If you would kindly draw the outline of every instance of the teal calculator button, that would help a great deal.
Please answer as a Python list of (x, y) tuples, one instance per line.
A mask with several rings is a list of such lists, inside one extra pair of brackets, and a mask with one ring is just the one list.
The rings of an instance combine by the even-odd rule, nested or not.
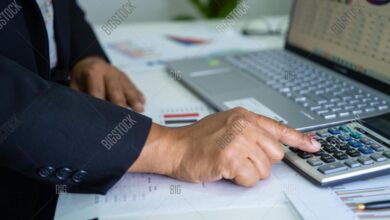
[(340, 126), (340, 129), (346, 132), (350, 132), (353, 130), (347, 126)]
[(353, 132), (349, 135), (352, 137), (356, 139), (359, 139), (363, 136), (359, 133), (357, 132)]

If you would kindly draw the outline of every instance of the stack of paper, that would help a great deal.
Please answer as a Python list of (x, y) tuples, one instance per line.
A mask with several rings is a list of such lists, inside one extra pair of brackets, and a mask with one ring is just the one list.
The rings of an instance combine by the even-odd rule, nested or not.
[[(331, 189), (319, 189), (310, 183), (283, 163), (278, 163), (273, 168), (272, 176), (267, 180), (258, 182), (258, 185), (252, 188), (244, 188), (227, 181), (221, 181), (212, 183), (194, 184), (175, 180), (167, 177), (149, 174), (127, 174), (112, 188), (106, 196), (96, 195), (66, 194), (68, 193), (61, 194), (58, 203), (56, 215), (56, 219), (82, 219), (98, 217), (133, 216), (142, 216), (146, 218), (151, 215), (170, 213), (198, 212), (206, 210), (223, 210), (235, 208), (266, 207), (270, 209), (275, 206), (286, 203), (287, 199), (284, 195), (296, 195), (314, 198), (325, 203), (321, 203), (321, 209), (332, 210), (332, 219), (351, 219), (354, 215), (349, 208), (344, 209), (342, 204), (336, 197), (333, 201), (326, 198), (331, 198)], [(314, 212), (318, 208), (317, 203), (313, 203)]]
[(390, 176), (384, 176), (342, 185), (324, 190), (314, 187), (306, 191), (298, 192), (294, 192), (286, 193), (289, 199), (304, 219), (309, 219), (328, 220), (331, 216), (331, 219), (346, 219), (344, 214), (349, 213), (348, 219), (373, 219), (390, 219), (390, 210), (359, 211), (355, 209), (357, 203), (366, 203), (376, 201), (390, 200)]
[(158, 68), (164, 68), (165, 62), (171, 60), (181, 59), (201, 56), (205, 56), (230, 53), (255, 50), (265, 47), (257, 43), (234, 32), (220, 33), (215, 29), (203, 27), (191, 27), (174, 31), (170, 30), (169, 32), (160, 31), (155, 33), (145, 33), (141, 36), (137, 34), (125, 35), (121, 38), (117, 36), (114, 41), (110, 38), (106, 40), (103, 46), (113, 64), (122, 68), (127, 68), (136, 72), (145, 71)]

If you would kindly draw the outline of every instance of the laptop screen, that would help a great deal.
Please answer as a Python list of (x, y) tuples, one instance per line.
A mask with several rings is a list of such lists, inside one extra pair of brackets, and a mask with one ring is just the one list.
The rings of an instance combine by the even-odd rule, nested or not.
[(289, 35), (287, 40), (288, 44), (337, 64), (348, 69), (353, 70), (354, 73), (369, 76), (386, 84), (390, 84), (390, 0), (296, 0), (291, 23)]

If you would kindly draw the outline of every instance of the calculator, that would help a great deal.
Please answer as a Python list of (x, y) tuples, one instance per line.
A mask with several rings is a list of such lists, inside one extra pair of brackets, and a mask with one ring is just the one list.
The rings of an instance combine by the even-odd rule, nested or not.
[(331, 186), (360, 179), (364, 179), (390, 173), (390, 114), (387, 114), (357, 122), (357, 121), (311, 131), (315, 135), (314, 137), (321, 145), (321, 151), (314, 153), (309, 153), (287, 146), (286, 153), (284, 161), (314, 183), (323, 186)]

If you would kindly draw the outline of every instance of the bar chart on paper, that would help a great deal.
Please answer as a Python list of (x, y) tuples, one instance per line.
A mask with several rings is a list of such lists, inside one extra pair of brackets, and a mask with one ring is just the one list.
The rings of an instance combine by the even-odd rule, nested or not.
[(214, 110), (203, 104), (184, 104), (180, 105), (172, 105), (169, 107), (162, 107), (155, 109), (151, 112), (147, 113), (148, 116), (152, 117), (154, 122), (168, 127), (179, 127), (189, 125), (194, 123), (198, 121), (204, 117), (210, 114), (215, 112)]
[(389, 177), (374, 178), (376, 179), (367, 180), (362, 182), (345, 185), (338, 186), (332, 188), (335, 193), (347, 206), (351, 208), (356, 215), (362, 220), (373, 219), (390, 219), (390, 209), (379, 210), (373, 211), (362, 211), (356, 210), (356, 204), (361, 203), (365, 203), (377, 201), (390, 200), (390, 186)]

